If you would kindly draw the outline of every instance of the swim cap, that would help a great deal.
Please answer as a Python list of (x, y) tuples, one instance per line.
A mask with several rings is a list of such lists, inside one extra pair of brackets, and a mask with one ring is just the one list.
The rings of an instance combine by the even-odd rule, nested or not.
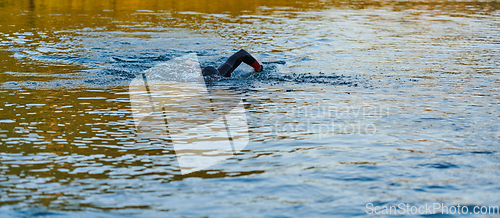
[(204, 68), (203, 68), (202, 72), (203, 76), (218, 76), (219, 74), (218, 70), (214, 67), (213, 66), (209, 66)]

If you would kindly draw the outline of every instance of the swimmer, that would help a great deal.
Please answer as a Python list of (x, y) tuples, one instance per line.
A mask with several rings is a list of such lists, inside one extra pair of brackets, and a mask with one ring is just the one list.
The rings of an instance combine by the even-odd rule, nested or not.
[(256, 72), (260, 72), (263, 70), (263, 66), (253, 57), (247, 52), (246, 51), (242, 49), (228, 58), (228, 60), (217, 68), (210, 66), (203, 68), (202, 72), (204, 77), (208, 76), (212, 76), (231, 77), (231, 73), (243, 62), (251, 66), (255, 69)]

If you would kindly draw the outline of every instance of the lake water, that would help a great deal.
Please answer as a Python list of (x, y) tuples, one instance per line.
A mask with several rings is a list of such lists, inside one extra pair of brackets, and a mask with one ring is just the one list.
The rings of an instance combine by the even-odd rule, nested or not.
[[(475, 206), (500, 206), (500, 3), (493, 1), (293, 1), (253, 1), (235, 2), (192, 0), (188, 1), (124, 1), (2, 0), (0, 4), (0, 212), (3, 217), (59, 216), (108, 217), (126, 216), (137, 217), (235, 217), (306, 217), (367, 215), (367, 204), (390, 207), (402, 203), (413, 206), (437, 203), (466, 206), (470, 213)], [(139, 137), (135, 126), (130, 101), (129, 83), (140, 73), (157, 65), (194, 52), (202, 65), (218, 65), (239, 49), (246, 49), (264, 64), (264, 72), (255, 75), (249, 66), (238, 67), (233, 78), (216, 81), (216, 85), (236, 87), (242, 97), (248, 126), (249, 143), (241, 152), (226, 161), (189, 174), (182, 174), (171, 142), (160, 138)]]

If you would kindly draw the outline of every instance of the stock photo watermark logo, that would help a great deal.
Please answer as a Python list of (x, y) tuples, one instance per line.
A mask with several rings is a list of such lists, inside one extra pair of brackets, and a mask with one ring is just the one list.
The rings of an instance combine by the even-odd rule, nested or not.
[(196, 54), (193, 53), (159, 64), (147, 70), (131, 81), (129, 88), (132, 110), (137, 133), (141, 136), (152, 138), (159, 138), (170, 141), (173, 145), (182, 175), (201, 170), (221, 162), (231, 157), (243, 149), (249, 141), (247, 118), (240, 94), (231, 90), (231, 87), (223, 87), (207, 86), (203, 77), (201, 68)]

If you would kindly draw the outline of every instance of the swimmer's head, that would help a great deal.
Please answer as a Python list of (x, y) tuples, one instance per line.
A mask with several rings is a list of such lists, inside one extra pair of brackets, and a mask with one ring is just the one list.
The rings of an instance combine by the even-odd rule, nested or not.
[(203, 68), (202, 72), (203, 74), (203, 76), (217, 76), (219, 75), (219, 71), (214, 67), (213, 66), (210, 66)]

